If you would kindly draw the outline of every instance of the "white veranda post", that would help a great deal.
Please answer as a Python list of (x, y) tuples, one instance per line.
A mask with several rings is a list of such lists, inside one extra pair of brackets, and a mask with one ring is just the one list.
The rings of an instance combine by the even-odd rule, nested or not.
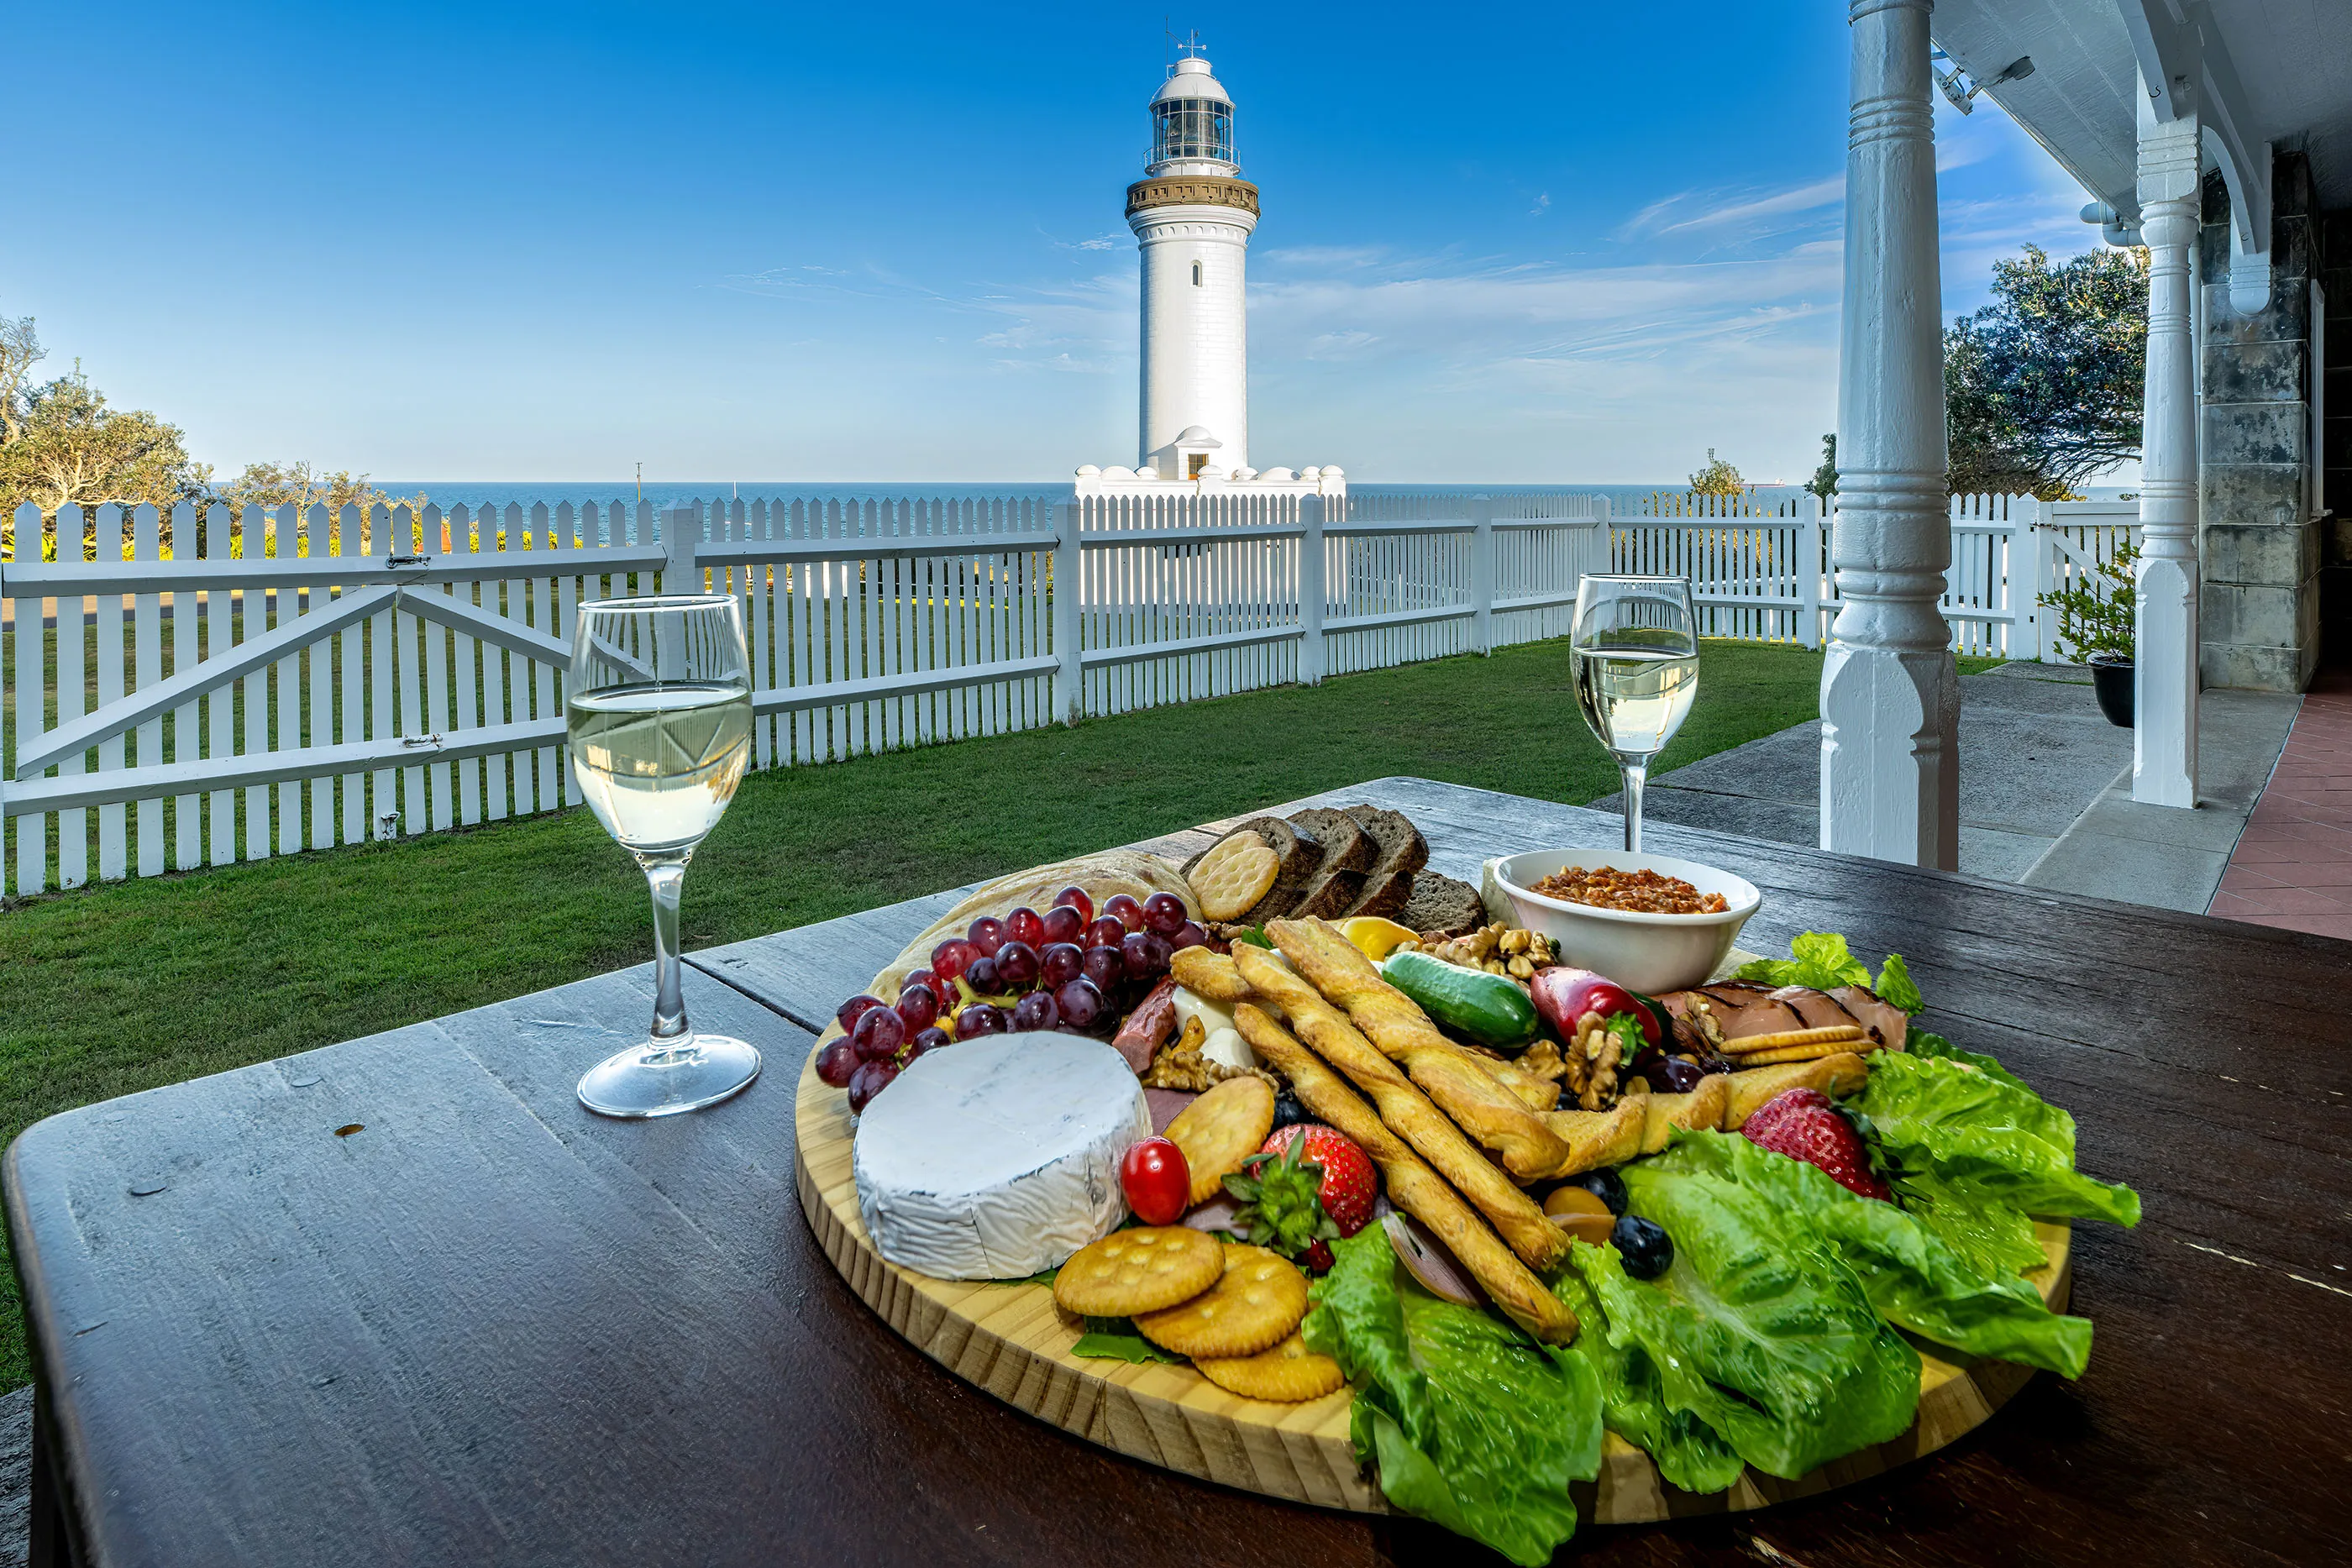
[(1953, 870), (1958, 862), (1958, 679), (1949, 631), (1939, 608), (1949, 562), (1937, 225), (1930, 83), (1929, 0), (1851, 0), (1852, 57), (1839, 408), (1840, 488), (1832, 557), (1843, 605), (1834, 622), (1822, 684), (1821, 842), (1825, 849)]
[(2136, 720), (2133, 799), (2140, 802), (2184, 808), (2196, 805), (2199, 610), (2197, 414), (2189, 248), (2198, 235), (2200, 182), (2199, 118), (2193, 111), (2162, 122), (2144, 86), (2139, 97), (2137, 176), (2142, 233), (2150, 258), (2140, 507), (2143, 538), (2136, 576), (2135, 644)]

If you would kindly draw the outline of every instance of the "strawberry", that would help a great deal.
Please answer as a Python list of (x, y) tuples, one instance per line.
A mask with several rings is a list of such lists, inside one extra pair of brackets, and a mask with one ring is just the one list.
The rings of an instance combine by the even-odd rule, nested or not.
[(1743, 1134), (1759, 1147), (1814, 1165), (1848, 1189), (1865, 1197), (1885, 1200), (1891, 1196), (1885, 1181), (1874, 1171), (1867, 1148), (1853, 1124), (1818, 1090), (1800, 1087), (1785, 1091), (1754, 1113), (1741, 1128)]
[(1233, 1218), (1232, 1229), (1244, 1239), (1294, 1260), (1339, 1232), (1319, 1198), (1322, 1168), (1302, 1160), (1303, 1142), (1292, 1141), (1281, 1152), (1263, 1151), (1244, 1161), (1241, 1171), (1223, 1177), (1223, 1188), (1243, 1206)]
[(1311, 1274), (1327, 1273), (1336, 1262), (1328, 1241), (1318, 1239), (1299, 1255), (1297, 1260), (1300, 1267)]
[(1325, 1124), (1301, 1123), (1277, 1129), (1261, 1148), (1264, 1153), (1282, 1154), (1294, 1144), (1304, 1145), (1304, 1160), (1323, 1169), (1319, 1199), (1341, 1237), (1352, 1237), (1371, 1219), (1379, 1189), (1375, 1169), (1362, 1149), (1345, 1134)]

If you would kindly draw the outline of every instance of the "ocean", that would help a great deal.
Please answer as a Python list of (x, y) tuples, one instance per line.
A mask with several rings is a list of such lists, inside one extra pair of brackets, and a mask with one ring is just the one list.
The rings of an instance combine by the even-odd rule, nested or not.
[[(864, 481), (858, 482), (701, 481), (646, 483), (642, 495), (660, 507), (726, 498), (820, 497), (831, 500), (911, 497), (969, 498), (1011, 497), (1059, 499), (1070, 493), (1068, 481), (970, 483)], [(418, 479), (374, 480), (390, 495), (405, 497), (422, 493), (445, 508), (462, 504), (468, 507), (572, 503), (605, 506), (616, 500), (633, 505), (638, 493), (634, 480), (614, 484), (560, 481), (509, 482)], [(1681, 492), (1685, 486), (1670, 482), (1650, 485), (1501, 484), (1366, 484), (1349, 480), (1349, 490), (1355, 495), (1439, 494), (1468, 496), (1481, 493), (1605, 495), (1620, 511), (1658, 491)], [(1769, 498), (1795, 494), (1796, 486), (1759, 486), (1758, 495)]]

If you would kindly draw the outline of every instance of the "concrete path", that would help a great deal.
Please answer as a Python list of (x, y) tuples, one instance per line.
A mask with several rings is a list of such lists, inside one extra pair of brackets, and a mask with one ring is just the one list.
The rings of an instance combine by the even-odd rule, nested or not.
[[(2086, 670), (2077, 666), (2013, 664), (1962, 679), (1960, 870), (1976, 875), (2158, 906), (2204, 912), (2283, 744), (2300, 699), (2263, 694), (2211, 691), (2200, 697), (2200, 774), (2209, 796), (2195, 812), (2140, 806), (2128, 800), (2133, 733), (2108, 724), (2097, 708)], [(1818, 843), (1818, 725), (1809, 721), (1658, 777), (1646, 791), (1649, 818), (1808, 845)], [(1591, 802), (1597, 809), (1622, 810), (1619, 795)]]

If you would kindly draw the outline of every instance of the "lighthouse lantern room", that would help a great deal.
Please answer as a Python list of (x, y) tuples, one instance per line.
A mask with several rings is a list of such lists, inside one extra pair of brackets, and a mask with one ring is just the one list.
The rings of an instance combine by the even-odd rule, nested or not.
[(1259, 191), (1242, 177), (1234, 154), (1234, 103), (1204, 58), (1195, 54), (1178, 59), (1150, 104), (1152, 135), (1143, 177), (1129, 187), (1125, 214), (1141, 251), (1141, 347), (1139, 460), (1136, 469), (1083, 467), (1077, 471), (1079, 495), (1177, 482), (1203, 489), (1234, 485), (1332, 494), (1344, 479), (1338, 467), (1255, 470), (1248, 458), (1245, 272), (1246, 246), (1259, 217)]

